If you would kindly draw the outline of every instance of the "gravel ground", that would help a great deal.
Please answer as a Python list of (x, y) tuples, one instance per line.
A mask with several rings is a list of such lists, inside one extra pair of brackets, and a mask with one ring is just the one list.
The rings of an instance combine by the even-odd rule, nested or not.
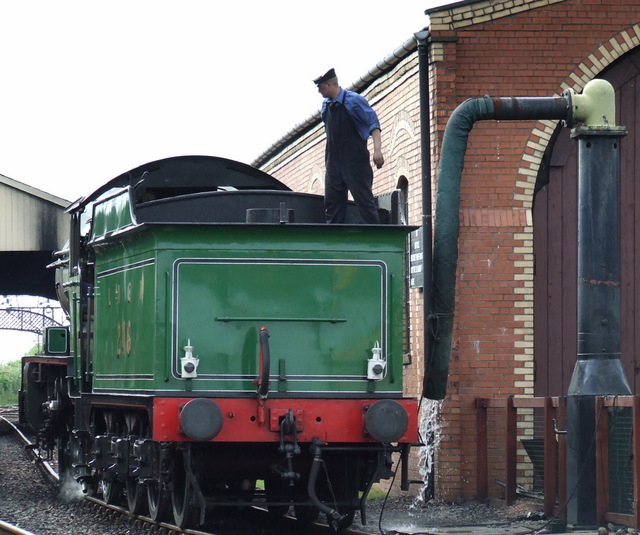
[(545, 526), (546, 522), (542, 517), (542, 502), (534, 500), (521, 500), (511, 507), (487, 504), (471, 501), (447, 503), (433, 501), (426, 503), (417, 502), (414, 497), (390, 497), (385, 504), (383, 499), (369, 500), (367, 507), (367, 526), (360, 525), (358, 515), (352, 527), (372, 534), (397, 535), (412, 534), (410, 535), (427, 534), (429, 529), (458, 526), (482, 526), (495, 529), (494, 533), (499, 534), (506, 527), (517, 528), (534, 533)]
[(104, 535), (142, 535), (148, 533), (129, 525), (124, 519), (107, 519), (92, 512), (77, 495), (63, 495), (53, 486), (47, 482), (38, 468), (32, 465), (31, 470), (25, 461), (28, 457), (24, 449), (0, 424), (0, 518), (21, 528), (42, 535), (76, 535), (81, 534)]
[[(47, 482), (40, 470), (33, 464), (24, 463), (28, 457), (23, 447), (0, 426), (0, 519), (17, 525), (22, 528), (40, 535), (76, 535), (80, 533), (90, 533), (94, 535), (141, 535), (149, 533), (133, 526), (124, 518), (108, 518), (97, 514), (83, 502), (76, 486), (69, 492), (62, 492)], [(367, 525), (362, 527), (358, 514), (352, 528), (379, 535), (381, 525), (385, 535), (424, 533), (430, 526), (457, 525), (492, 525), (497, 527), (514, 519), (509, 516), (509, 511), (472, 502), (457, 504), (442, 504), (430, 503), (420, 506), (411, 497), (388, 498), (383, 511), (383, 499), (369, 500), (367, 508)], [(381, 511), (383, 519), (379, 523)]]
[[(28, 457), (23, 447), (0, 424), (0, 519), (12, 523), (40, 535), (74, 535), (88, 533), (95, 535), (142, 535), (148, 532), (129, 523), (126, 518), (107, 518), (103, 515), (98, 515), (82, 501), (76, 485), (72, 493), (63, 493), (47, 482), (41, 472), (32, 464), (24, 463)], [(371, 534), (397, 535), (412, 534), (428, 534), (431, 528), (454, 526), (482, 526), (490, 528), (492, 533), (504, 533), (505, 526), (523, 528), (522, 533), (534, 533), (545, 526), (546, 520), (540, 518), (542, 502), (534, 500), (520, 500), (510, 507), (473, 502), (451, 503), (430, 502), (426, 504), (418, 502), (412, 497), (404, 496), (372, 500), (367, 502), (367, 525), (362, 526), (358, 513), (352, 527)]]

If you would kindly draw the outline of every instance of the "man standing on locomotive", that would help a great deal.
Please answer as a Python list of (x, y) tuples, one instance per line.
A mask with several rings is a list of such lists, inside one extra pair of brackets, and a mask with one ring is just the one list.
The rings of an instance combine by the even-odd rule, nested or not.
[(369, 159), (367, 144), (369, 136), (373, 138), (373, 161), (378, 169), (382, 167), (384, 160), (381, 148), (381, 133), (378, 117), (365, 98), (359, 94), (351, 91), (344, 90), (340, 87), (334, 68), (313, 80), (324, 99), (321, 110), (321, 116), (325, 125), (326, 137), (325, 164), (326, 168), (325, 183), (325, 210), (327, 223), (345, 223), (346, 213), (349, 190), (352, 195), (364, 223), (373, 224), (379, 223), (377, 206), (372, 193), (373, 173)]

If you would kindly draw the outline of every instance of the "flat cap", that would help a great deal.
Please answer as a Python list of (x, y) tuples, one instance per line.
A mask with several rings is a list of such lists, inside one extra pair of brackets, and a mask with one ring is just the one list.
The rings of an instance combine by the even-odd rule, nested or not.
[(335, 69), (331, 67), (326, 73), (319, 77), (313, 80), (314, 83), (319, 86), (321, 84), (331, 79), (336, 77)]

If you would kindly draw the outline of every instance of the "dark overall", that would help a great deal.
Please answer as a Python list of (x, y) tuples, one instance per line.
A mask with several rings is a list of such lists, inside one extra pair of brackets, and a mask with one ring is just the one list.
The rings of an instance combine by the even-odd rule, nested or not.
[(373, 173), (370, 162), (370, 156), (367, 147), (367, 140), (363, 140), (358, 133), (355, 126), (344, 105), (345, 91), (341, 104), (331, 103), (326, 110), (325, 130), (327, 139), (325, 157), (326, 172), (325, 181), (325, 207), (326, 219), (328, 223), (345, 223), (349, 190), (352, 195), (360, 214), (363, 223), (379, 223), (377, 208), (372, 192)]

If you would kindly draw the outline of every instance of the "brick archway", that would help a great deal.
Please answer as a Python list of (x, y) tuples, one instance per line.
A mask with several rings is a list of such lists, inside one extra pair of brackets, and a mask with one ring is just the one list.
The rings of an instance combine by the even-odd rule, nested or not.
[[(577, 150), (566, 129), (549, 122), (543, 136), (537, 136), (539, 145), (534, 163), (536, 183), (530, 185), (534, 239), (533, 252), (535, 259), (534, 294), (534, 338), (536, 375), (534, 389), (535, 395), (562, 395), (566, 393), (577, 354), (577, 259)], [(636, 135), (636, 118), (640, 109), (640, 25), (636, 25), (612, 38), (591, 54), (566, 80), (578, 91), (594, 77), (608, 79), (617, 91), (617, 123), (629, 127), (629, 135), (621, 140), (622, 282), (622, 360), (634, 392), (640, 391), (640, 380), (635, 371), (639, 366), (640, 338), (635, 335), (636, 311), (640, 305), (640, 285), (636, 285), (636, 265), (640, 265), (640, 253), (636, 253), (640, 232), (640, 189), (636, 192), (634, 177), (640, 173), (640, 160), (635, 157), (640, 148), (640, 136)]]
[[(558, 96), (566, 89), (571, 89), (580, 93), (586, 84), (624, 56), (640, 46), (640, 24), (636, 24), (615, 35), (596, 49), (570, 73), (561, 85)], [(558, 127), (558, 121), (540, 121), (534, 128), (531, 133), (524, 152), (516, 181), (515, 192), (516, 196), (523, 196), (524, 206), (529, 211), (532, 207), (536, 182), (545, 153)]]

